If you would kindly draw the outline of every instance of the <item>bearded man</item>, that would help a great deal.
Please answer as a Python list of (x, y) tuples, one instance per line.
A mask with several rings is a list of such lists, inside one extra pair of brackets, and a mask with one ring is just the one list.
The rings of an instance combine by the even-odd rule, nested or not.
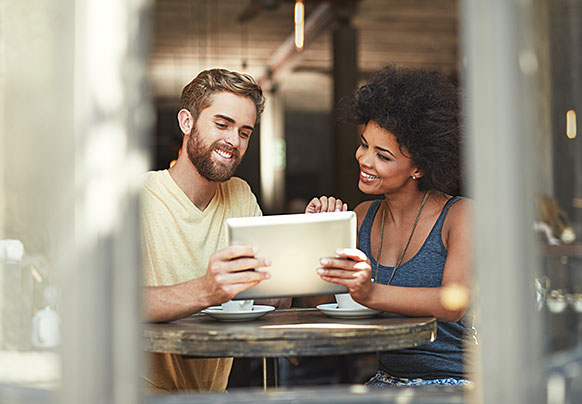
[[(183, 89), (178, 120), (183, 136), (182, 151), (175, 165), (167, 170), (147, 172), (142, 195), (142, 239), (144, 254), (144, 277), (145, 281), (144, 308), (147, 321), (172, 321), (192, 314), (212, 305), (218, 305), (231, 299), (238, 293), (268, 278), (268, 272), (252, 270), (270, 265), (269, 259), (256, 257), (252, 246), (227, 246), (223, 223), (228, 217), (256, 216), (262, 214), (255, 197), (246, 181), (233, 176), (246, 151), (247, 147), (264, 106), (262, 90), (251, 76), (221, 69), (213, 69), (202, 72)], [(146, 379), (149, 392), (160, 392), (225, 390), (233, 358), (188, 359), (175, 354), (150, 354)]]

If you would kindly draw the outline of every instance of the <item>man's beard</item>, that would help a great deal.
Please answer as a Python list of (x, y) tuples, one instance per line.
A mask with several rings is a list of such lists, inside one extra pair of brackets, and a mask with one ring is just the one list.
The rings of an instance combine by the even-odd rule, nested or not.
[[(216, 182), (224, 182), (231, 178), (234, 174), (242, 159), (239, 151), (224, 143), (218, 148), (219, 141), (214, 143), (208, 147), (203, 144), (200, 138), (197, 128), (193, 128), (187, 143), (187, 152), (189, 158), (200, 174), (209, 181)], [(213, 157), (214, 149), (221, 149), (232, 153), (232, 163), (228, 165), (216, 161)]]

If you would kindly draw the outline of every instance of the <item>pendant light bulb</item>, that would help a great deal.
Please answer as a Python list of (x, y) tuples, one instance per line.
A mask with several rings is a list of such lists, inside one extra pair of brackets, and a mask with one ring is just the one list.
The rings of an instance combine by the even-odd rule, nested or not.
[(566, 134), (569, 139), (575, 139), (577, 135), (577, 130), (576, 115), (575, 110), (572, 109), (567, 111), (566, 118)]
[(295, 3), (294, 13), (295, 31), (295, 46), (297, 50), (301, 50), (304, 45), (304, 5), (302, 0), (297, 0)]

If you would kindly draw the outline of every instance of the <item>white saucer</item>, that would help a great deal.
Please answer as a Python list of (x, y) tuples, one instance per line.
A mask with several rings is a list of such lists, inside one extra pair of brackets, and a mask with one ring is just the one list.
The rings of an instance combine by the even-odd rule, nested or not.
[(369, 318), (378, 315), (381, 311), (368, 308), (347, 309), (338, 307), (337, 303), (331, 303), (329, 304), (321, 304), (316, 307), (319, 311), (323, 312), (324, 314), (334, 318), (346, 319)]
[(251, 310), (235, 311), (228, 312), (223, 310), (221, 306), (211, 306), (206, 309), (202, 310), (202, 313), (206, 314), (218, 320), (223, 321), (229, 321), (233, 322), (238, 321), (247, 321), (257, 319), (276, 309), (272, 306), (262, 305), (254, 305)]

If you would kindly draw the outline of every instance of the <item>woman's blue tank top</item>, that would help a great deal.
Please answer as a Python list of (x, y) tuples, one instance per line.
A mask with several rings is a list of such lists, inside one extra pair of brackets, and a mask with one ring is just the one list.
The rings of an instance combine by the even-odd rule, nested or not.
[[(452, 377), (458, 379), (465, 378), (463, 363), (464, 353), (463, 340), (465, 336), (465, 321), (462, 319), (456, 323), (437, 321), (437, 336), (434, 342), (412, 348), (382, 352), (378, 354), (380, 369), (392, 376), (411, 379), (435, 379)], [(447, 214), (450, 208), (461, 197), (454, 197), (448, 200), (427, 238), (417, 254), (398, 268), (394, 276), (391, 284), (395, 286), (416, 287), (441, 287), (442, 278), (447, 252), (442, 240), (442, 227)], [(374, 200), (370, 206), (359, 230), (359, 248), (367, 255), (371, 262), (372, 268), (376, 267), (376, 262), (371, 252), (370, 235), (373, 220), (378, 210), (382, 200)], [(377, 283), (387, 284), (392, 273), (393, 267), (379, 265)]]

